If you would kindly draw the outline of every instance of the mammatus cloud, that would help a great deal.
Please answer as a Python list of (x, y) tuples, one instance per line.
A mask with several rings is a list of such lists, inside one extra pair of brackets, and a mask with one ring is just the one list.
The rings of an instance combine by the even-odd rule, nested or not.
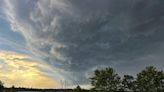
[(14, 52), (0, 51), (0, 80), (4, 82), (6, 86), (11, 86), (13, 85), (21, 87), (31, 87), (46, 88), (51, 88), (60, 87), (60, 84), (54, 79), (44, 74), (40, 69), (41, 68), (47, 69), (48, 67), (48, 66), (37, 63), (37, 61), (31, 60), (28, 56), (21, 54), (16, 53)]
[[(13, 31), (20, 32), (24, 37), (29, 50), (36, 56), (34, 57), (40, 58), (52, 67), (58, 69), (58, 74), (61, 75), (72, 84), (84, 84), (88, 83), (88, 78), (90, 74), (95, 68), (103, 66), (111, 66), (122, 72), (133, 73), (137, 71), (146, 65), (151, 64), (160, 67), (164, 64), (162, 55), (161, 50), (163, 49), (164, 37), (163, 38), (164, 33), (163, 28), (164, 20), (163, 16), (164, 2), (163, 0), (149, 0), (145, 1), (141, 0), (84, 0), (86, 1), (78, 0), (24, 0), (20, 1), (14, 0), (4, 0), (4, 12), (13, 30)], [(152, 57), (154, 58), (154, 61), (151, 61)]]

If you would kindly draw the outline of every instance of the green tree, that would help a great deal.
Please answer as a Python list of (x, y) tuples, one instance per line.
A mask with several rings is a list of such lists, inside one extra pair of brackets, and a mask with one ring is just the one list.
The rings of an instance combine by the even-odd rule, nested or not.
[(4, 88), (3, 84), (4, 86), (4, 84), (1, 80), (0, 82), (0, 92), (3, 92)]
[(123, 79), (122, 80), (122, 89), (125, 91), (135, 91), (136, 87), (136, 82), (134, 77), (130, 75), (124, 75)]
[(163, 81), (164, 79), (164, 75), (163, 71), (160, 71), (156, 70), (156, 68), (152, 66), (148, 66), (150, 67), (147, 67), (138, 74), (137, 75), (137, 88), (139, 92), (164, 92), (164, 85), (163, 87), (164, 83)]
[(119, 90), (120, 84), (120, 77), (115, 72), (112, 68), (105, 68), (107, 69), (97, 70), (95, 71), (94, 75), (91, 79), (91, 81), (92, 85), (96, 88), (94, 89), (100, 92), (115, 92)]

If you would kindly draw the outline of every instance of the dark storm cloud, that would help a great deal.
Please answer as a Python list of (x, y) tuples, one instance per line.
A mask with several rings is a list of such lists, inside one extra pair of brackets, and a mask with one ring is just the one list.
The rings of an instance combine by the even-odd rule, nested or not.
[[(7, 9), (6, 14), (9, 15), (7, 11), (14, 11), (15, 14), (11, 14), (9, 18), (11, 25), (16, 27), (17, 31), (22, 33), (25, 38), (30, 50), (38, 57), (42, 57), (45, 62), (62, 70), (58, 72), (65, 76), (73, 81), (80, 79), (79, 83), (86, 83), (86, 77), (88, 72), (97, 67), (102, 66), (111, 66), (116, 68), (122, 72), (127, 71), (127, 70), (131, 73), (136, 71), (140, 68), (150, 63), (155, 65), (160, 66), (164, 65), (163, 61), (159, 61), (163, 59), (162, 54), (164, 53), (160, 53), (161, 59), (157, 59), (157, 54), (161, 51), (164, 41), (164, 25), (164, 10), (164, 1), (162, 0), (84, 0), (51, 0), (46, 1), (42, 0), (33, 2), (34, 1), (28, 1), (17, 2), (13, 5), (7, 1), (5, 5), (11, 6), (16, 8)], [(150, 54), (154, 58), (154, 62), (150, 60)], [(17, 23), (13, 24), (13, 19)], [(137, 66), (139, 68), (133, 68), (131, 67)], [(130, 71), (127, 69), (133, 69)]]

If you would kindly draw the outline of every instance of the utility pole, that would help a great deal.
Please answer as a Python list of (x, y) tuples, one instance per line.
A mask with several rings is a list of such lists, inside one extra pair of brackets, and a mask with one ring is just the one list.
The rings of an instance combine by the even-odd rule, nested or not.
[(65, 91), (67, 86), (66, 85), (66, 80), (62, 80), (60, 81), (61, 83), (61, 88), (63, 91), (64, 92)]

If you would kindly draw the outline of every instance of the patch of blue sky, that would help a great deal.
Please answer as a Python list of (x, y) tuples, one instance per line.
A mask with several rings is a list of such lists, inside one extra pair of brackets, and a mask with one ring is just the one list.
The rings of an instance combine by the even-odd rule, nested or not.
[(25, 39), (24, 38), (20, 33), (12, 31), (10, 26), (7, 21), (3, 20), (5, 19), (0, 18), (0, 35), (1, 39), (2, 37), (10, 40), (16, 42), (14, 43), (18, 43), (22, 45), (25, 45)]
[(0, 50), (15, 51), (13, 52), (25, 53), (25, 54), (29, 53), (27, 49), (26, 48), (26, 43), (24, 38), (20, 33), (12, 31), (10, 26), (8, 22), (4, 19), (0, 17)]

